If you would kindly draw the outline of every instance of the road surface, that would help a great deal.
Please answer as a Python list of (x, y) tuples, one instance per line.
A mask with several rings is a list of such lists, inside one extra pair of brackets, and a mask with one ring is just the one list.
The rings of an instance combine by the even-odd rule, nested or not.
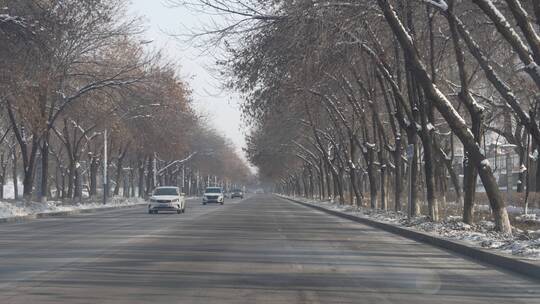
[(260, 195), (244, 200), (228, 200), (224, 206), (212, 205), (203, 206), (198, 202), (190, 201), (185, 215), (169, 214), (149, 215), (143, 207), (67, 217), (42, 219), (24, 223), (0, 224), (0, 303), (251, 303), (507, 303), (540, 303), (539, 283), (476, 263), (451, 253), (362, 225), (338, 218), (271, 196)]

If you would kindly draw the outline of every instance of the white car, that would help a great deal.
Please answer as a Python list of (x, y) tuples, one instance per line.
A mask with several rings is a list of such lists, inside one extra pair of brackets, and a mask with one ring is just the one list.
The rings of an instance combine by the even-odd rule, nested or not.
[(203, 195), (203, 205), (205, 205), (208, 203), (218, 203), (222, 205), (224, 204), (224, 196), (223, 189), (220, 187), (207, 187)]
[(160, 211), (171, 211), (179, 213), (185, 213), (185, 195), (181, 193), (179, 187), (157, 187), (153, 192), (148, 205), (148, 214), (156, 214)]

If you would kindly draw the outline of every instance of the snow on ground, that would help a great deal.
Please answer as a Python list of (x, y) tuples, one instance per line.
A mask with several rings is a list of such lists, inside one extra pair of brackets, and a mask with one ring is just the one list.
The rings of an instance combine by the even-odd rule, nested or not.
[(12, 202), (0, 201), (0, 218), (6, 218), (31, 215), (42, 213), (48, 213), (69, 211), (90, 209), (94, 209), (114, 207), (126, 207), (145, 203), (144, 199), (134, 198), (126, 199), (122, 197), (111, 198), (104, 206), (101, 202), (81, 203), (70, 205), (65, 205), (60, 202), (50, 201), (45, 203), (31, 202)]
[[(506, 206), (508, 214), (512, 216), (516, 221), (524, 223), (525, 222), (537, 224), (540, 224), (540, 208), (527, 208), (527, 214), (525, 214), (525, 208), (519, 206), (511, 205)], [(491, 206), (483, 204), (484, 205), (475, 205), (474, 208), (476, 211), (480, 211), (489, 212)], [(459, 206), (454, 202), (447, 202), (446, 205), (449, 206), (454, 206), (455, 210), (459, 210), (461, 206)]]
[[(4, 186), (4, 198), (7, 199), (14, 199), (14, 185), (13, 181), (8, 181)], [(23, 185), (20, 183), (18, 183), (18, 189), (19, 197), (22, 197), (23, 193)]]
[[(509, 214), (519, 215), (524, 213), (524, 208), (522, 207), (511, 205), (506, 206), (506, 207)], [(474, 209), (484, 211), (489, 211), (491, 206), (487, 205), (475, 205)], [(528, 208), (528, 213), (540, 215), (540, 209), (538, 208)]]
[(420, 216), (409, 219), (405, 213), (399, 212), (380, 210), (374, 210), (366, 208), (347, 205), (339, 205), (330, 201), (322, 201), (312, 200), (296, 197), (294, 199), (324, 208), (378, 221), (405, 227), (443, 237), (456, 240), (463, 241), (474, 246), (497, 251), (529, 259), (540, 260), (540, 230), (536, 231), (524, 231), (514, 228), (512, 236), (505, 235), (494, 231), (494, 223), (490, 221), (481, 221), (473, 225), (469, 225), (463, 222), (461, 217), (455, 216), (448, 217), (440, 222), (435, 223), (430, 221), (426, 216)]

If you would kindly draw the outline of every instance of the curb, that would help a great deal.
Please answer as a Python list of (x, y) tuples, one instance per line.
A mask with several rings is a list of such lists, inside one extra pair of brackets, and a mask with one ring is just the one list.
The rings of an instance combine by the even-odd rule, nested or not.
[(380, 222), (332, 210), (280, 196), (282, 198), (301, 205), (324, 212), (328, 214), (360, 223), (411, 239), (417, 241), (431, 245), (460, 254), (477, 261), (483, 263), (498, 267), (508, 271), (516, 273), (536, 280), (540, 280), (540, 264), (530, 262), (526, 260), (513, 257), (502, 254), (490, 252), (480, 248), (476, 248), (461, 242), (438, 237), (425, 233), (387, 223)]
[(40, 213), (23, 216), (12, 217), (8, 218), (0, 218), (0, 224), (7, 223), (18, 223), (25, 222), (37, 219), (57, 217), (62, 217), (74, 215), (83, 214), (94, 213), (100, 211), (109, 211), (119, 209), (128, 208), (132, 208), (145, 204), (136, 204), (138, 205), (119, 206), (99, 208), (86, 209), (82, 209), (69, 211), (65, 211), (46, 213)]

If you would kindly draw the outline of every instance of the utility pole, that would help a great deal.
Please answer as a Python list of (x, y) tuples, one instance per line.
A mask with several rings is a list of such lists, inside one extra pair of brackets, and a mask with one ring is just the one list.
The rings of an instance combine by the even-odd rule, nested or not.
[(414, 145), (408, 145), (407, 150), (408, 172), (409, 189), (408, 196), (408, 217), (410, 218), (414, 216), (413, 203), (412, 198), (412, 194), (414, 190), (414, 186), (411, 181), (412, 181), (412, 166), (416, 164), (412, 164), (414, 157), (415, 149)]
[(509, 150), (508, 150), (506, 154), (506, 179), (507, 189), (506, 193), (507, 199), (507, 204), (510, 205), (511, 203), (512, 198), (511, 194), (513, 186), (513, 178), (512, 171), (513, 165), (512, 160), (512, 156)]
[(108, 164), (108, 152), (107, 141), (108, 143), (107, 136), (107, 131), (105, 128), (104, 133), (104, 149), (103, 174), (103, 202), (104, 206), (107, 202), (108, 188), (107, 172)]
[(36, 193), (38, 198), (41, 203), (42, 203), (46, 202), (42, 200), (43, 197), (46, 190), (42, 188), (42, 166), (41, 155), (40, 155), (37, 161), (36, 168)]
[(196, 188), (197, 196), (199, 195), (200, 189), (200, 179), (199, 170), (197, 170), (196, 177)]
[(158, 153), (154, 152), (153, 163), (153, 188), (155, 188), (157, 184), (157, 154)]
[(192, 195), (191, 189), (192, 187), (192, 175), (193, 173), (191, 169), (189, 174), (188, 181), (188, 194), (187, 194), (188, 196)]
[(185, 193), (185, 166), (186, 165), (182, 164), (182, 190), (181, 188), (182, 193)]

